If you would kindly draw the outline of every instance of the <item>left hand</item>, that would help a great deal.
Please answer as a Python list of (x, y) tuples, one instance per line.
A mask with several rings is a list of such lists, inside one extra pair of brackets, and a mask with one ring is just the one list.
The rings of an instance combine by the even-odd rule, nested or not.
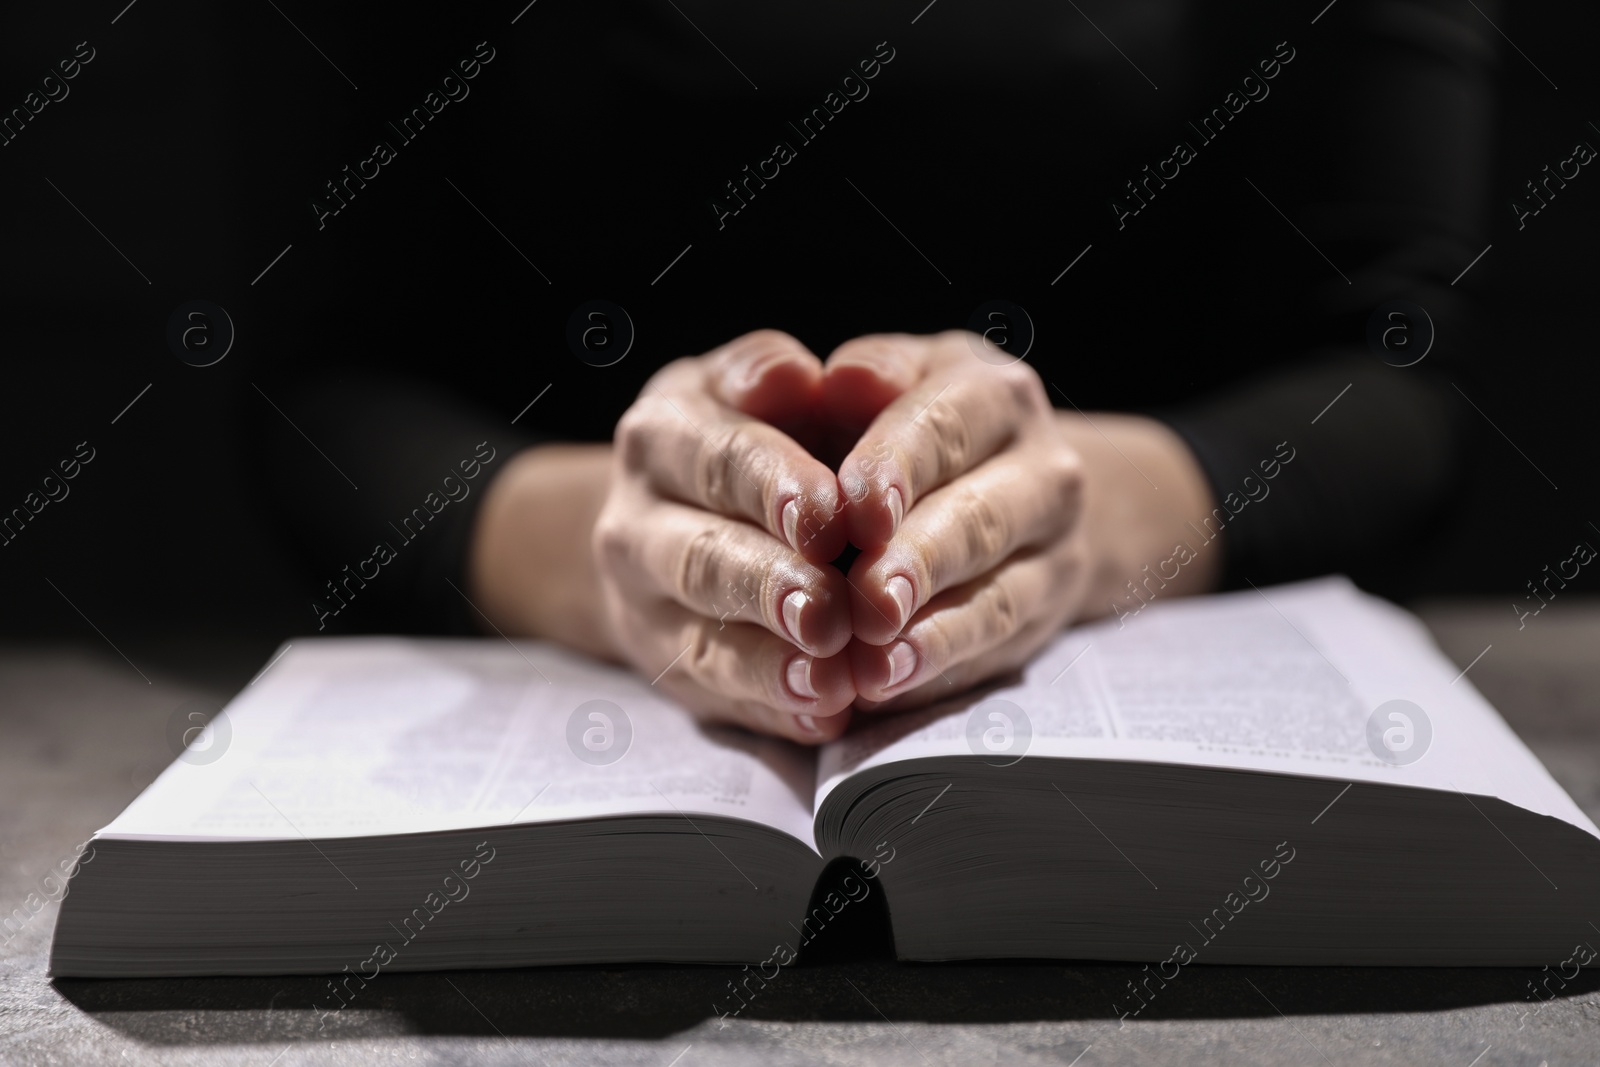
[(850, 541), (863, 550), (848, 572), (852, 610), (852, 668), (864, 710), (898, 709), (937, 700), (1021, 664), (1079, 611), (1091, 577), (1084, 528), (1085, 467), (1060, 425), (1039, 376), (1023, 362), (998, 367), (975, 357), (972, 334), (954, 331), (931, 336), (885, 335), (858, 338), (838, 348), (826, 362), (824, 401), (840, 424), (866, 428), (838, 471)]

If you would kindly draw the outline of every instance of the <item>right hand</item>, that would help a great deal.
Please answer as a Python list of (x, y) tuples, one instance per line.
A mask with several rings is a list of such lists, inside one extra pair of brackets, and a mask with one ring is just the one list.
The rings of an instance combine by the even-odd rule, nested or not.
[(678, 359), (656, 374), (617, 425), (610, 488), (593, 533), (604, 611), (615, 647), (634, 667), (707, 721), (724, 722), (814, 745), (844, 732), (856, 694), (846, 647), (851, 637), (851, 604), (845, 576), (829, 564), (844, 547), (846, 535), (835, 474), (776, 426), (804, 422), (818, 402), (823, 375), (820, 359), (782, 332), (757, 330), (702, 356)]

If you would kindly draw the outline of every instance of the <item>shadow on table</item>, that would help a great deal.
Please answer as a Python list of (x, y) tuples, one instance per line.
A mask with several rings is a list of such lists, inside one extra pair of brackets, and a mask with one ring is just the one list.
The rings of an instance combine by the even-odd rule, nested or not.
[[(838, 934), (808, 946), (802, 959), (763, 982), (754, 968), (657, 965), (566, 967), (422, 973), (381, 973), (339, 1010), (327, 976), (110, 980), (58, 979), (53, 984), (66, 1001), (132, 1039), (156, 1045), (284, 1042), (304, 1038), (369, 1038), (402, 1034), (656, 1039), (672, 1036), (724, 1015), (746, 1021), (994, 1023), (1072, 1021), (1109, 1025), (1140, 1006), (1129, 988), (1150, 976), (1137, 965), (1070, 961), (903, 964), (893, 961), (888, 918), (878, 895), (871, 905), (842, 913), (829, 930)], [(1315, 968), (1187, 966), (1164, 986), (1150, 979), (1146, 1006), (1126, 1023), (1310, 1015), (1414, 1013), (1503, 1003), (1507, 1031), (1555, 1006), (1532, 996), (1532, 987), (1544, 979), (1557, 1000), (1600, 989), (1600, 976), (1587, 969), (1563, 985), (1551, 972), (1527, 968)]]
[[(306, 1037), (367, 1038), (400, 1034), (658, 1039), (689, 1030), (739, 1007), (726, 986), (744, 973), (736, 968), (638, 966), (382, 975), (338, 1013), (321, 1016), (311, 1006), (333, 1007), (324, 977), (128, 980), (59, 979), (54, 986), (69, 1002), (129, 1038), (152, 1045), (266, 1043)], [(1127, 965), (1036, 963), (903, 965), (888, 961), (855, 961), (790, 967), (748, 999), (737, 1019), (772, 1022), (925, 1022), (970, 1024), (1051, 1021), (1114, 1023), (1113, 1000), (1126, 1010), (1137, 1006), (1125, 984), (1140, 977), (1139, 968)], [(1186, 969), (1127, 1023), (1311, 1015), (1415, 1013), (1505, 1003), (1505, 1030), (1518, 1030), (1523, 1012), (1534, 1019), (1540, 1002), (1523, 999), (1540, 972), (1530, 969), (1251, 968), (1198, 966)], [(1560, 996), (1574, 996), (1600, 988), (1600, 977), (1586, 972), (1567, 984)]]

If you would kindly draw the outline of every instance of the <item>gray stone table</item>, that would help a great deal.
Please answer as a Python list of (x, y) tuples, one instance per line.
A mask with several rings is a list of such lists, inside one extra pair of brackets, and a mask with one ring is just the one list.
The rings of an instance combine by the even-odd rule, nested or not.
[[(1140, 1016), (1120, 1028), (1109, 1005), (1137, 967), (1095, 963), (900, 965), (888, 958), (883, 914), (864, 907), (819, 953), (786, 970), (740, 1017), (721, 1025), (710, 1007), (733, 968), (650, 966), (384, 975), (319, 1034), (314, 1009), (322, 978), (51, 981), (44, 972), (56, 907), (38, 911), (0, 951), (0, 1064), (383, 1064), (394, 1063), (707, 1065), (752, 1063), (988, 1064), (1444, 1064), (1456, 1067), (1600, 1063), (1600, 976), (1585, 968), (1558, 1000), (1537, 1004), (1524, 998), (1533, 970), (1191, 967)], [(50, 868), (133, 798), (170, 759), (165, 733), (170, 714), (190, 700), (223, 698), (247, 682), (272, 649), (191, 642), (141, 653), (137, 670), (105, 643), (0, 648), (0, 916), (14, 913)], [(1592, 818), (1600, 817), (1600, 605), (1571, 598), (1519, 628), (1508, 603), (1438, 603), (1422, 611), (1442, 645), (1461, 667), (1480, 655), (1469, 675)]]

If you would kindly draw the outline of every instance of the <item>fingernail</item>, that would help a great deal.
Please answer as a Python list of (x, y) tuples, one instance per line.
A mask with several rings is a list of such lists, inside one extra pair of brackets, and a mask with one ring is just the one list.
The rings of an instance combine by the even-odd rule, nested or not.
[(886, 582), (886, 590), (899, 607), (899, 615), (897, 621), (897, 629), (903, 629), (910, 619), (914, 603), (914, 592), (908, 579), (900, 575), (896, 575)]
[(782, 513), (782, 523), (785, 535), (790, 544), (798, 551), (800, 547), (798, 540), (798, 531), (799, 509), (796, 500), (791, 500), (785, 504)]
[(808, 603), (807, 595), (802, 590), (794, 590), (785, 597), (782, 607), (783, 622), (791, 641), (798, 645), (806, 644), (801, 637), (801, 614)]
[(891, 648), (889, 655), (890, 677), (884, 689), (891, 688), (909, 678), (915, 668), (917, 656), (915, 651), (908, 641), (901, 640)]
[(795, 715), (795, 718), (803, 732), (813, 735), (819, 735), (821, 731), (817, 728), (813, 716), (806, 714)]
[(886, 493), (886, 502), (891, 515), (892, 523), (890, 532), (892, 536), (897, 532), (903, 517), (903, 502), (899, 489), (891, 486)]
[(819, 696), (810, 679), (812, 659), (807, 655), (800, 655), (792, 658), (787, 667), (786, 676), (789, 688), (795, 695), (804, 699), (815, 699)]

